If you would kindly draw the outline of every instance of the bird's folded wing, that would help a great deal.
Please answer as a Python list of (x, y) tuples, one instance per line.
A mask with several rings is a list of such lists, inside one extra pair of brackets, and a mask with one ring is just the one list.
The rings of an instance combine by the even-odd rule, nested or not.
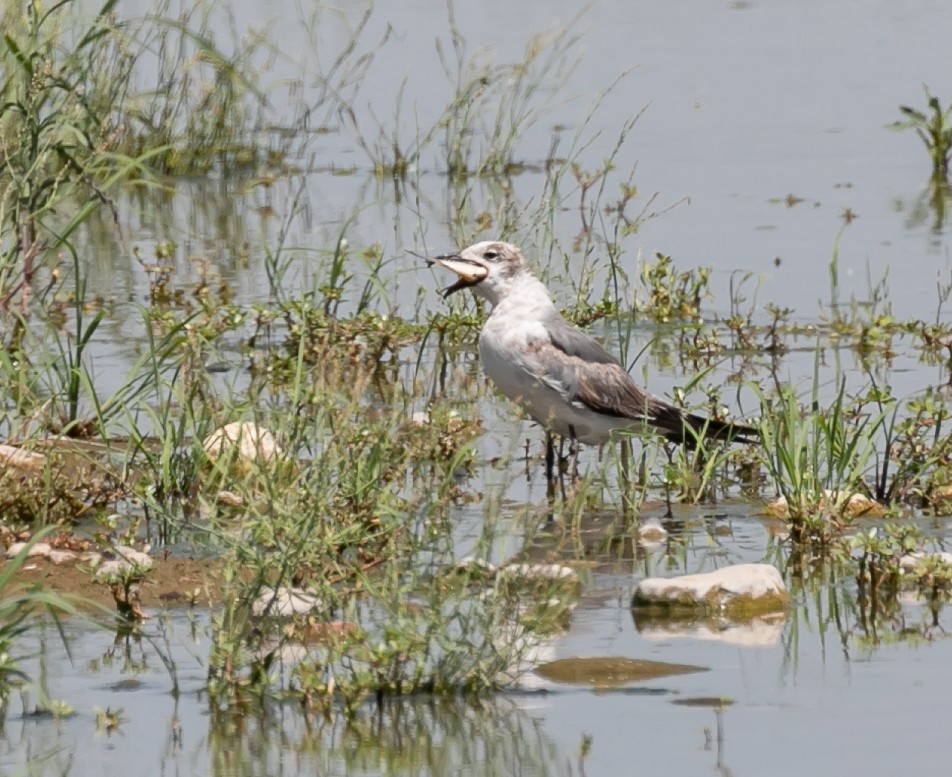
[(545, 336), (540, 336), (531, 343), (532, 369), (538, 380), (561, 394), (569, 401), (579, 403), (594, 411), (623, 418), (648, 419), (655, 414), (654, 399), (639, 387), (616, 359), (596, 341), (573, 327), (560, 316), (545, 322)]

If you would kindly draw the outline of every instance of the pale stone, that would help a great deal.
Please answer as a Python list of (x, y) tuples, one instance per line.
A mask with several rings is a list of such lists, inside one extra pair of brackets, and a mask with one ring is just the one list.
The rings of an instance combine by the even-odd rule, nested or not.
[(59, 565), (67, 562), (74, 561), (78, 558), (75, 552), (68, 550), (54, 550), (49, 553), (49, 558), (52, 563)]
[(527, 634), (519, 644), (516, 653), (518, 657), (505, 671), (500, 677), (501, 683), (525, 691), (537, 691), (553, 688), (554, 684), (533, 671), (538, 666), (557, 659), (557, 652), (554, 641), (550, 638), (541, 638), (536, 635)]
[(148, 554), (149, 546), (146, 546), (144, 552), (131, 547), (122, 545), (117, 545), (110, 549), (113, 554), (119, 558), (129, 563), (147, 567), (154, 566), (155, 560)]
[[(31, 546), (27, 552), (27, 558), (42, 557), (49, 558), (52, 548), (48, 543), (38, 542)], [(10, 545), (6, 552), (6, 559), (12, 559), (19, 555), (29, 543), (25, 542), (17, 542)]]
[(252, 604), (252, 613), (256, 616), (264, 616), (287, 617), (300, 614), (305, 614), (322, 608), (321, 600), (306, 590), (286, 587), (282, 586), (276, 589), (266, 588), (262, 592)]
[(659, 518), (649, 518), (641, 523), (637, 530), (637, 538), (644, 544), (654, 544), (662, 542), (668, 537), (668, 532), (663, 526)]
[(254, 462), (272, 462), (282, 455), (281, 449), (270, 431), (252, 422), (232, 422), (209, 434), (203, 442), (204, 451), (212, 462), (233, 456), (238, 464), (247, 466)]
[(125, 569), (129, 568), (129, 565), (117, 559), (102, 561), (97, 567), (93, 577), (94, 581), (101, 582), (110, 578), (119, 577)]
[(109, 549), (106, 554), (116, 557), (103, 560), (101, 556), (92, 578), (97, 582), (110, 582), (115, 579), (134, 578), (142, 576), (153, 568), (156, 562), (148, 553), (126, 546), (119, 545)]
[(705, 573), (678, 576), (673, 578), (646, 578), (639, 583), (632, 596), (632, 607), (661, 609), (677, 615), (687, 612), (722, 613), (735, 618), (749, 618), (764, 612), (781, 610), (790, 602), (780, 571), (768, 564), (740, 564)]
[(563, 619), (567, 619), (581, 590), (581, 583), (577, 572), (570, 567), (558, 564), (538, 563), (515, 563), (499, 568), (496, 573), (495, 582), (495, 594), (486, 591), (487, 596), (496, 595), (500, 592), (520, 597), (526, 607), (526, 611), (538, 615), (543, 615), (550, 620), (549, 627), (559, 629), (565, 628), (567, 624)]
[(429, 425), (431, 422), (431, 417), (427, 412), (421, 411), (414, 411), (411, 416), (411, 424), (418, 427), (423, 427)]
[(43, 468), (45, 463), (46, 458), (41, 454), (25, 450), (5, 444), (0, 444), (0, 464), (4, 464), (27, 470), (39, 470)]

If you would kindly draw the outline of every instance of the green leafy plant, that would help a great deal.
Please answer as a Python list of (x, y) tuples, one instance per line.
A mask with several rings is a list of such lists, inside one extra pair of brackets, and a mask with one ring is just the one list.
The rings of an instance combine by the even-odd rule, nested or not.
[(948, 183), (950, 155), (952, 157), (952, 105), (943, 109), (938, 98), (930, 93), (928, 87), (924, 87), (928, 108), (924, 111), (904, 105), (899, 108), (904, 118), (888, 126), (895, 130), (913, 130), (922, 141), (928, 152), (932, 166), (932, 174), (931, 179), (934, 184)]

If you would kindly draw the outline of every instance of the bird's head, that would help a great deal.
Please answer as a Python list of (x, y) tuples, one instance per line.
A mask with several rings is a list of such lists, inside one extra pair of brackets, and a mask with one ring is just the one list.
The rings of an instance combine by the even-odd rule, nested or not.
[(429, 261), (452, 271), (458, 276), (458, 280), (442, 291), (444, 298), (461, 289), (470, 287), (478, 294), (494, 304), (507, 294), (513, 280), (525, 268), (525, 262), (519, 248), (511, 244), (498, 241), (484, 241), (468, 247), (457, 254), (449, 254), (438, 256)]

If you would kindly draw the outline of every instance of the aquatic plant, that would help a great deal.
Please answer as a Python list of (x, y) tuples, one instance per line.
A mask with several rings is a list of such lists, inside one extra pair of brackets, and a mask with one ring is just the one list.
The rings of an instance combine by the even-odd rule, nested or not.
[(763, 464), (785, 501), (794, 540), (824, 543), (840, 533), (846, 505), (854, 494), (866, 491), (865, 477), (876, 452), (877, 434), (884, 421), (885, 414), (854, 414), (842, 379), (831, 402), (825, 408), (820, 402), (821, 379), (817, 362), (808, 403), (805, 408), (792, 385), (779, 384), (773, 397), (761, 391), (762, 417), (759, 427), (762, 442)]
[(932, 166), (931, 183), (935, 185), (948, 184), (949, 162), (952, 155), (952, 106), (943, 109), (939, 99), (930, 93), (928, 87), (924, 86), (928, 107), (926, 112), (903, 104), (899, 109), (904, 117), (888, 126), (892, 130), (913, 130), (922, 141), (928, 153)]
[(655, 261), (643, 263), (640, 270), (641, 279), (646, 291), (647, 297), (640, 305), (640, 309), (657, 322), (665, 323), (674, 320), (693, 322), (701, 315), (702, 302), (707, 295), (711, 269), (699, 268), (678, 272), (673, 265), (672, 257), (657, 253)]

